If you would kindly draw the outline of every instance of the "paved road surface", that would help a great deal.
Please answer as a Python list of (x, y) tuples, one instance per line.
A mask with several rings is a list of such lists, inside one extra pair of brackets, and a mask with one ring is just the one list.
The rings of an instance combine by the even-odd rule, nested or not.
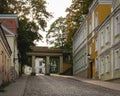
[(76, 80), (63, 77), (53, 76), (45, 76), (39, 75), (41, 76), (32, 76), (28, 77), (28, 79), (25, 90), (24, 96), (120, 96), (120, 91), (117, 91), (113, 90), (98, 86), (86, 83)]

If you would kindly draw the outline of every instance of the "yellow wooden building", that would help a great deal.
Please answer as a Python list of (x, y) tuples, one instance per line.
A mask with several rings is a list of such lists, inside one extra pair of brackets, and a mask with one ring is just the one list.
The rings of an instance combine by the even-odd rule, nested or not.
[(113, 0), (112, 7), (112, 11), (110, 15), (109, 15), (99, 27), (97, 31), (99, 35), (99, 49), (98, 53), (99, 53), (98, 57), (99, 71), (99, 79), (104, 80), (115, 80), (115, 81), (120, 78), (120, 10), (119, 12), (120, 8), (120, 0)]
[(98, 49), (99, 44), (98, 41), (98, 35), (96, 31), (99, 26), (108, 16), (111, 12), (111, 8), (112, 0), (94, 0), (92, 4), (89, 9), (89, 12), (87, 18), (88, 34), (87, 38), (88, 46), (88, 77), (91, 78), (97, 78), (99, 77), (98, 72), (99, 69), (97, 64), (96, 61), (97, 63)]

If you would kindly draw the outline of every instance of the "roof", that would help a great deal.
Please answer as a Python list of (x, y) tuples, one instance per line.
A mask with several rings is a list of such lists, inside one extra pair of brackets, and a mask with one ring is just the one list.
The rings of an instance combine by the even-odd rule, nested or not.
[(18, 29), (18, 24), (17, 15), (15, 14), (0, 14), (0, 19), (15, 19), (16, 21), (17, 27)]
[(15, 14), (0, 14), (0, 18), (16, 18), (17, 20), (17, 15)]
[(64, 54), (71, 54), (71, 52), (70, 51), (66, 51), (62, 49), (51, 48), (45, 47), (38, 47), (34, 46), (33, 48), (32, 46), (32, 52), (28, 52), (27, 55), (29, 56), (33, 56), (31, 55), (36, 56), (62, 56)]
[(0, 35), (1, 39), (3, 42), (3, 43), (5, 46), (6, 51), (9, 53), (10, 56), (12, 53), (11, 49), (5, 35), (1, 26), (1, 23), (0, 25)]
[(2, 28), (6, 36), (7, 35), (13, 35), (14, 37), (15, 33), (14, 33), (9, 29), (3, 25), (1, 25)]

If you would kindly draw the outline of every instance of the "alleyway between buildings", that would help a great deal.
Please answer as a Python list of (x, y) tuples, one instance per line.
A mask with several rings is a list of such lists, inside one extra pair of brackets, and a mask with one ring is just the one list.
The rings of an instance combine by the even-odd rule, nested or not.
[(51, 76), (39, 75), (37, 76), (25, 76), (21, 78), (14, 83), (10, 84), (9, 86), (5, 88), (5, 92), (1, 93), (0, 91), (0, 96), (120, 96), (120, 91), (118, 90), (114, 90), (99, 86), (84, 82), (78, 79), (79, 80), (72, 78), (73, 79), (63, 76), (59, 76), (53, 75)]

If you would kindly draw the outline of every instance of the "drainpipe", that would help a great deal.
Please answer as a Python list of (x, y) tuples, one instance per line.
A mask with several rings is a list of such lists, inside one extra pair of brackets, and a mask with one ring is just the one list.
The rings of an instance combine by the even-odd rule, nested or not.
[(3, 62), (3, 52), (2, 50), (0, 54), (2, 57), (2, 73), (1, 71), (2, 75), (1, 73), (2, 77), (2, 82), (0, 86), (0, 92), (4, 92), (4, 83), (3, 85), (4, 81), (4, 75)]
[(14, 43), (14, 47), (13, 58), (14, 70), (14, 81), (16, 76), (15, 72), (16, 74), (15, 65), (15, 58), (16, 60), (15, 56), (15, 52), (16, 54), (15, 49), (15, 42), (16, 38), (15, 40), (16, 36), (15, 34)]

